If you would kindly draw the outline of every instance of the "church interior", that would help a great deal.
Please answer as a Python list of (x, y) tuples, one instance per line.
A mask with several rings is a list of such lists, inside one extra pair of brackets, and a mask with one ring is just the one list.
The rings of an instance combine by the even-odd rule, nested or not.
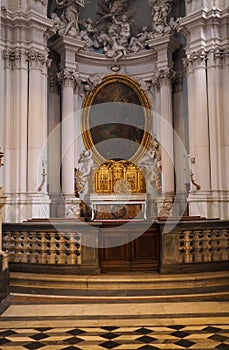
[(0, 292), (0, 350), (92, 350), (107, 349), (134, 350), (168, 349), (229, 350), (229, 121), (228, 117), (229, 45), (229, 0), (1, 0), (0, 81)]

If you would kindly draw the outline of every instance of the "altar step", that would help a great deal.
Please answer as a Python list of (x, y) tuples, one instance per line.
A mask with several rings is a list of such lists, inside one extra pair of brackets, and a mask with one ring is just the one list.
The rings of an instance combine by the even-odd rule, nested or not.
[(160, 275), (159, 273), (119, 274), (85, 275), (86, 276), (74, 275), (65, 275), (13, 272), (10, 273), (10, 292), (18, 294), (35, 295), (54, 297), (65, 297), (90, 300), (113, 299), (124, 300), (128, 299), (137, 300), (149, 299), (155, 301), (170, 300), (194, 300), (197, 298), (203, 300), (229, 300), (229, 271), (222, 271), (218, 272), (199, 273), (172, 275)]

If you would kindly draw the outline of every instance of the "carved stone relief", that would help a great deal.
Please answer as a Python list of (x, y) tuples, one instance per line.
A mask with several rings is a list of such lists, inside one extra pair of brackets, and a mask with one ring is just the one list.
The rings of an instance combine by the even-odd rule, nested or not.
[(89, 2), (86, 0), (55, 0), (55, 5), (52, 9), (50, 16), (53, 19), (55, 31), (60, 35), (68, 36), (80, 39), (85, 42), (84, 50), (88, 51), (93, 51), (105, 54), (108, 58), (113, 59), (115, 63), (122, 58), (129, 54), (138, 52), (148, 48), (147, 41), (154, 38), (159, 37), (172, 32), (177, 26), (177, 21), (170, 16), (173, 0), (149, 0), (149, 5), (152, 6), (152, 29), (143, 24), (141, 31), (137, 31), (134, 16), (137, 10), (131, 4), (131, 0), (115, 0), (111, 1), (103, 0), (98, 1), (99, 10), (97, 14), (99, 18), (92, 20), (91, 17), (79, 19), (81, 11)]

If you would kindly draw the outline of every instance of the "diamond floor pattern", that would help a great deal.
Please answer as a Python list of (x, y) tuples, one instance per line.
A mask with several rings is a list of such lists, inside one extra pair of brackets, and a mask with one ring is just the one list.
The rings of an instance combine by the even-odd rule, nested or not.
[(215, 327), (210, 325), (194, 326), (189, 327), (188, 325), (176, 327), (172, 326), (136, 327), (108, 327), (72, 328), (40, 328), (16, 328), (11, 330), (7, 329), (0, 329), (0, 350), (34, 350), (38, 349), (45, 350), (100, 350), (111, 349), (130, 350), (177, 349), (194, 349), (199, 350), (210, 349), (229, 350), (229, 325), (222, 325)]

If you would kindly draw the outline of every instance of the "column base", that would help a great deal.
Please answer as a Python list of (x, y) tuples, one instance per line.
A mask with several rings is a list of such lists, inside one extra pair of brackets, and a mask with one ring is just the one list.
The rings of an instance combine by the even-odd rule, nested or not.
[(50, 212), (50, 200), (48, 194), (32, 193), (24, 193), (16, 194), (6, 193), (7, 198), (3, 213), (3, 221), (8, 223), (13, 222), (20, 222), (28, 220), (34, 218), (49, 218)]
[(188, 199), (189, 215), (194, 216), (199, 216), (207, 218), (211, 218), (228, 219), (229, 217), (229, 191), (195, 191), (189, 193)]

